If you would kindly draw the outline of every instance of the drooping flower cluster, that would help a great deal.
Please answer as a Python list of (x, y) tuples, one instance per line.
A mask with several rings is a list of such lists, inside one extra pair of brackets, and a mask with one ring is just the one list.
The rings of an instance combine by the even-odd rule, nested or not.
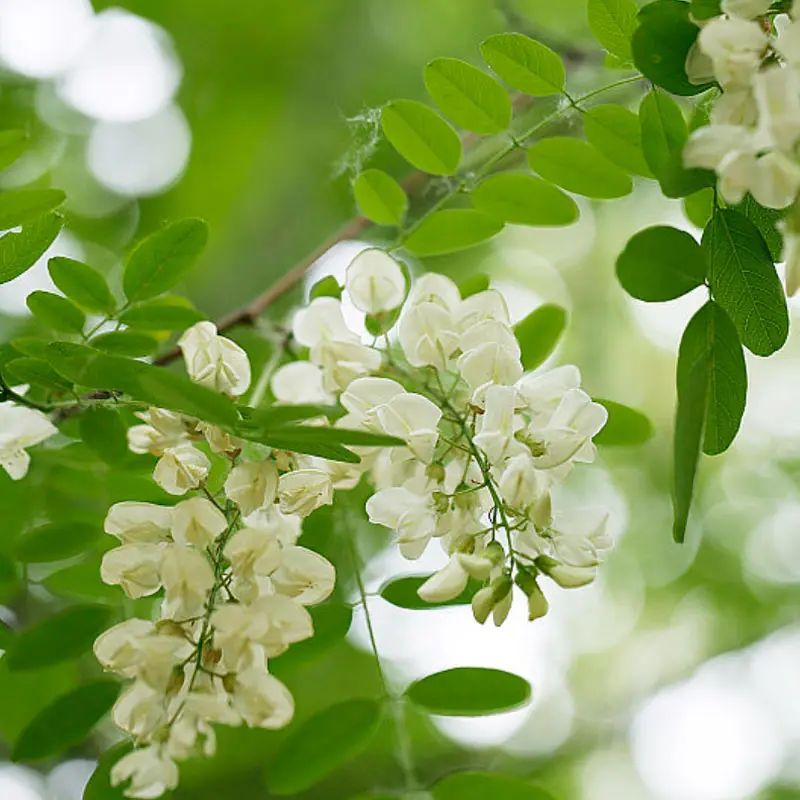
[[(335, 569), (323, 556), (297, 544), (303, 517), (332, 498), (332, 484), (325, 471), (298, 468), (290, 455), (271, 452), (254, 462), (242, 459), (240, 442), (221, 430), (155, 407), (139, 416), (144, 424), (129, 429), (130, 449), (159, 456), (153, 479), (168, 493), (180, 496), (195, 493), (171, 507), (139, 502), (119, 502), (108, 511), (104, 529), (121, 543), (103, 556), (101, 578), (136, 599), (164, 591), (158, 620), (130, 618), (105, 632), (95, 642), (95, 655), (105, 668), (133, 681), (114, 706), (113, 722), (132, 737), (137, 747), (112, 767), (112, 784), (129, 782), (124, 793), (132, 798), (154, 798), (178, 784), (178, 761), (196, 754), (213, 754), (215, 745), (213, 723), (279, 728), (290, 723), (295, 703), (286, 686), (269, 672), (269, 660), (313, 634), (312, 619), (305, 607), (324, 601), (334, 588)], [(189, 374), (198, 383), (233, 395), (245, 392), (251, 379), (247, 356), (232, 342), (219, 336), (211, 323), (199, 323), (180, 339)], [(216, 496), (205, 487), (211, 461), (198, 444), (204, 439), (210, 451), (226, 456), (230, 464), (223, 491)]]
[[(800, 191), (800, 3), (796, 1), (789, 17), (774, 19), (766, 16), (773, 4), (768, 0), (722, 0), (722, 14), (704, 23), (687, 63), (690, 78), (698, 82), (716, 80), (722, 90), (710, 113), (711, 124), (696, 129), (683, 152), (686, 166), (716, 170), (720, 195), (727, 203), (738, 204), (749, 192), (756, 201), (767, 208), (783, 209), (794, 204)], [(784, 222), (785, 246), (784, 259), (787, 263), (787, 293), (792, 296), (800, 286), (800, 218), (791, 212)]]
[(295, 338), (310, 347), (310, 363), (285, 365), (273, 376), (272, 387), (277, 400), (288, 403), (316, 402), (326, 393), (336, 395), (347, 413), (334, 424), (340, 427), (387, 434), (404, 440), (405, 447), (359, 449), (360, 465), (344, 465), (313, 458), (314, 467), (328, 472), (337, 490), (351, 488), (365, 474), (376, 490), (365, 506), (371, 521), (394, 530), (396, 542), (405, 558), (418, 559), (435, 537), (449, 556), (448, 563), (419, 589), (422, 598), (435, 603), (461, 595), (472, 578), (483, 583), (472, 599), (474, 616), (483, 623), (491, 613), (500, 625), (511, 607), (514, 581), (528, 597), (530, 618), (542, 616), (548, 608), (537, 579), (545, 574), (564, 587), (582, 586), (593, 580), (603, 552), (610, 546), (603, 513), (552, 510), (551, 490), (569, 475), (575, 462), (592, 462), (596, 452), (591, 438), (605, 425), (607, 411), (581, 390), (578, 368), (568, 366), (540, 374), (524, 374), (520, 350), (503, 296), (490, 289), (463, 299), (455, 282), (434, 272), (420, 276), (406, 296), (404, 270), (387, 253), (373, 249), (362, 252), (349, 266), (344, 287), (355, 307), (366, 311), (370, 328), (380, 333), (368, 347), (346, 325), (339, 298), (319, 297), (298, 313), (294, 321)]

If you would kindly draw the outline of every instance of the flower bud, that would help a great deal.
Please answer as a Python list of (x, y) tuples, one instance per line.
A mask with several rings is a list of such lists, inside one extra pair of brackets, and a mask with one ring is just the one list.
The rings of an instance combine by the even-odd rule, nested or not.
[(510, 609), (510, 596), (513, 585), (511, 579), (506, 575), (502, 575), (494, 580), (487, 586), (478, 591), (472, 599), (472, 608), (474, 617), (480, 624), (484, 624), (490, 615), (498, 608), (500, 613), (495, 615), (495, 624), (499, 626), (505, 619)]
[(539, 587), (535, 577), (529, 571), (520, 569), (516, 574), (515, 578), (515, 582), (522, 590), (528, 598), (529, 620), (537, 619), (544, 616), (547, 612), (549, 608), (548, 601)]

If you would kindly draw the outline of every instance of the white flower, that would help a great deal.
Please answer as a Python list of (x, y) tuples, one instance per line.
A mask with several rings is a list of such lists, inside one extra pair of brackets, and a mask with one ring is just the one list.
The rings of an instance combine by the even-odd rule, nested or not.
[(207, 596), (214, 584), (214, 573), (206, 557), (195, 548), (181, 545), (168, 545), (164, 552), (161, 567), (161, 577), (165, 590), (164, 616), (179, 619), (191, 618), (201, 614), (206, 604)]
[(760, 65), (769, 40), (759, 23), (735, 17), (719, 17), (712, 20), (701, 29), (698, 40), (700, 47), (712, 59), (717, 80), (724, 86), (731, 84), (748, 85)]
[(189, 426), (186, 419), (180, 415), (167, 410), (151, 407), (146, 411), (134, 414), (146, 424), (129, 427), (127, 432), (129, 447), (132, 452), (139, 454), (150, 453), (159, 457), (167, 449), (188, 442), (190, 437)]
[(116, 672), (126, 677), (135, 677), (140, 655), (140, 641), (156, 632), (155, 623), (145, 620), (134, 618), (120, 623), (105, 631), (96, 639), (93, 648), (95, 656), (105, 669)]
[(57, 430), (46, 415), (37, 410), (9, 402), (2, 402), (0, 406), (0, 464), (13, 480), (21, 480), (27, 473), (31, 461), (26, 449), (42, 442), (56, 434)]
[(136, 738), (143, 738), (148, 736), (168, 722), (165, 694), (154, 689), (141, 681), (136, 681), (119, 696), (112, 710), (112, 719), (117, 726)]
[(273, 394), (278, 402), (296, 405), (303, 404), (331, 404), (335, 398), (323, 387), (323, 374), (321, 369), (308, 361), (295, 361), (286, 364), (279, 368), (273, 375), (270, 383)]
[(230, 562), (235, 579), (232, 589), (237, 598), (246, 602), (252, 602), (259, 594), (259, 578), (269, 576), (280, 565), (282, 556), (282, 546), (276, 534), (272, 531), (258, 528), (244, 527), (236, 532), (225, 546), (224, 554)]
[(434, 403), (424, 396), (413, 393), (397, 394), (384, 404), (377, 408), (378, 422), (385, 433), (405, 440), (409, 448), (420, 461), (427, 464), (432, 460), (438, 437), (437, 427), (442, 416), (442, 412)]
[(433, 366), (440, 370), (446, 369), (449, 357), (454, 353), (458, 345), (458, 332), (452, 313), (442, 304), (431, 302), (420, 302), (407, 309), (399, 321), (398, 338), (407, 360), (413, 366)]
[(407, 302), (412, 306), (424, 303), (434, 303), (451, 312), (457, 311), (462, 302), (460, 292), (456, 284), (448, 277), (438, 273), (429, 272), (424, 274), (415, 280)]
[(554, 557), (567, 566), (579, 568), (596, 567), (601, 562), (601, 554), (613, 545), (606, 531), (607, 515), (587, 510), (574, 510), (557, 515), (550, 531)]
[(557, 407), (565, 393), (572, 389), (580, 388), (581, 378), (578, 368), (573, 365), (565, 365), (549, 371), (525, 375), (516, 384), (517, 393), (527, 408), (534, 416), (543, 415), (549, 416)]
[(340, 396), (340, 401), (343, 407), (358, 419), (362, 419), (367, 426), (376, 427), (377, 421), (376, 410), (396, 396), (405, 393), (405, 389), (396, 381), (384, 378), (366, 377), (353, 380)]
[(330, 596), (335, 584), (335, 570), (332, 564), (321, 555), (304, 547), (292, 546), (283, 551), (279, 568), (270, 576), (276, 591), (293, 598), (303, 605), (314, 605), (322, 602)]
[(111, 769), (110, 780), (112, 786), (117, 786), (130, 779), (130, 784), (124, 793), (127, 797), (143, 800), (149, 800), (160, 797), (166, 791), (177, 787), (179, 780), (179, 771), (174, 761), (165, 754), (163, 749), (156, 744), (145, 748), (136, 749), (122, 757)]
[(500, 342), (488, 341), (483, 344), (462, 354), (459, 358), (457, 364), (462, 376), (471, 389), (475, 392), (488, 384), (494, 384), (507, 386), (516, 382), (523, 373), (518, 347), (511, 348)]
[(243, 515), (247, 516), (260, 509), (265, 508), (274, 503), (278, 484), (278, 472), (276, 464), (271, 459), (258, 462), (243, 462), (234, 467), (229, 474), (224, 486), (226, 497), (239, 507)]
[(384, 251), (376, 248), (369, 248), (359, 253), (349, 265), (346, 272), (345, 287), (355, 307), (366, 314), (372, 315), (391, 310), (401, 305), (405, 296), (406, 283), (404, 274), (398, 263)]
[(282, 546), (287, 546), (295, 544), (300, 535), (302, 523), (301, 519), (295, 515), (284, 514), (279, 510), (278, 506), (273, 504), (245, 517), (244, 522), (247, 527), (252, 527), (264, 530), (275, 536)]
[(508, 459), (498, 482), (498, 489), (507, 505), (526, 514), (538, 524), (547, 523), (549, 514), (549, 481), (546, 474), (536, 469), (534, 461), (529, 452), (523, 452)]
[(774, 47), (792, 67), (797, 68), (800, 64), (800, 19), (798, 19), (800, 8), (797, 8), (793, 13), (795, 17), (795, 21), (790, 24), (783, 27), (780, 32)]
[(515, 420), (516, 390), (508, 386), (490, 386), (486, 392), (485, 399), (486, 411), (482, 418), (480, 431), (474, 438), (474, 443), (483, 450), (492, 465), (499, 465), (507, 458), (524, 451), (524, 446), (515, 439), (517, 424)]
[(241, 449), (244, 443), (243, 440), (233, 436), (217, 426), (208, 423), (198, 422), (197, 429), (203, 436), (206, 440), (212, 452), (224, 454), (231, 454)]
[(323, 340), (311, 349), (310, 355), (311, 361), (320, 366), (323, 371), (323, 385), (327, 392), (341, 392), (355, 379), (376, 371), (380, 368), (382, 361), (380, 352), (357, 341)]
[(750, 190), (755, 200), (762, 205), (769, 208), (778, 209), (784, 208), (792, 203), (800, 190), (800, 163), (778, 151), (774, 151), (761, 156), (756, 163), (755, 178)]
[(358, 341), (357, 336), (347, 326), (344, 319), (341, 306), (341, 301), (332, 297), (320, 297), (313, 300), (304, 308), (297, 312), (293, 320), (293, 334), (298, 343), (306, 347), (313, 348), (325, 341)]
[(404, 557), (411, 559), (420, 558), (436, 528), (436, 515), (429, 495), (415, 493), (404, 487), (393, 487), (378, 491), (367, 500), (366, 510), (371, 522), (390, 528), (397, 533), (397, 542)]
[(573, 567), (566, 565), (554, 564), (543, 567), (543, 571), (559, 585), (563, 588), (580, 588), (593, 582), (596, 576), (596, 567)]
[(494, 320), (505, 325), (510, 325), (510, 317), (505, 299), (497, 290), (489, 289), (473, 295), (462, 301), (458, 309), (456, 317), (459, 332), (464, 332), (478, 323), (485, 320)]
[(725, 14), (746, 19), (753, 19), (767, 13), (772, 5), (772, 0), (722, 0), (721, 5), (721, 11)]
[(306, 517), (317, 508), (323, 505), (330, 505), (333, 501), (333, 488), (330, 477), (327, 473), (316, 469), (301, 469), (282, 475), (279, 480), (278, 487), (278, 495), (281, 512)]
[[(198, 738), (203, 736), (202, 754), (207, 757), (212, 757), (216, 752), (216, 737), (213, 728), (206, 719), (184, 709), (170, 727), (169, 734), (166, 744), (166, 752), (171, 759), (186, 760), (197, 754), (198, 748)], [(187, 703), (192, 702), (195, 692), (187, 696)], [(225, 724), (238, 724), (241, 720), (237, 717), (236, 722), (229, 722)]]
[(186, 331), (177, 342), (182, 351), (189, 376), (196, 383), (219, 392), (236, 396), (243, 394), (250, 387), (251, 373), (249, 361), (245, 351), (229, 339), (218, 335), (216, 327), (212, 322), (204, 321), (197, 323)]
[(164, 451), (155, 468), (153, 476), (156, 483), (169, 494), (176, 495), (183, 495), (189, 490), (198, 488), (207, 477), (211, 465), (207, 456), (190, 444), (182, 444), (175, 447), (169, 448)]
[(773, 66), (757, 74), (753, 81), (753, 90), (759, 114), (759, 128), (755, 135), (755, 145), (759, 150), (772, 148), (776, 148), (788, 154), (793, 154), (795, 145), (800, 135), (800, 75), (796, 70), (780, 66)]
[(119, 538), (124, 544), (135, 543), (154, 543), (166, 541), (169, 537), (173, 521), (173, 511), (172, 507), (143, 502), (125, 501), (111, 505), (104, 522), (104, 532)]
[(512, 585), (510, 579), (504, 576), (499, 576), (489, 585), (481, 589), (474, 595), (471, 603), (474, 618), (482, 625), (486, 622), (491, 613), (495, 626), (500, 627), (507, 617), (511, 607), (513, 598)]
[(172, 534), (174, 539), (178, 544), (191, 545), (202, 549), (212, 544), (215, 539), (227, 528), (227, 521), (224, 514), (208, 499), (200, 497), (193, 497), (177, 504), (173, 509)]
[(713, 60), (704, 52), (696, 40), (689, 49), (685, 62), (685, 69), (689, 82), (696, 85), (701, 85), (715, 80)]
[(124, 544), (105, 553), (101, 565), (101, 578), (108, 585), (119, 585), (130, 598), (136, 598), (154, 594), (161, 586), (160, 566), (164, 553), (164, 546), (159, 544), (146, 543)]
[(294, 713), (294, 701), (291, 693), (283, 683), (273, 676), (257, 668), (253, 668), (238, 673), (232, 696), (233, 705), (248, 726), (275, 730), (285, 727), (292, 720)]
[(417, 590), (418, 595), (427, 602), (434, 603), (443, 603), (452, 600), (463, 592), (466, 587), (470, 575), (465, 571), (460, 562), (458, 555), (454, 554), (448, 561), (447, 565), (429, 577)]

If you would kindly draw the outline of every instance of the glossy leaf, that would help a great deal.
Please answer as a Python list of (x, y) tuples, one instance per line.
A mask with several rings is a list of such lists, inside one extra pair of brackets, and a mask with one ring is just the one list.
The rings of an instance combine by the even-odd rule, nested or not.
[(433, 109), (419, 102), (410, 100), (395, 100), (384, 106), (381, 116), (382, 129), (387, 139), (400, 154), (404, 158), (413, 166), (425, 172), (436, 175), (452, 175), (457, 171), (461, 157), (461, 141), (455, 130), (439, 115)]
[(266, 780), (270, 793), (276, 795), (296, 794), (313, 786), (339, 767), (352, 760), (368, 746), (376, 733), (381, 714), (380, 707), (375, 701), (367, 699), (355, 699), (334, 705), (316, 714), (294, 730), (275, 755), (265, 773)]
[(642, 147), (642, 134), (640, 121), (636, 114), (619, 105), (607, 104), (589, 109), (583, 116), (584, 128), (588, 139), (605, 157), (630, 174), (648, 177), (654, 176), (645, 159)]
[(610, 199), (624, 196), (632, 192), (633, 186), (630, 177), (608, 159), (595, 147), (587, 142), (564, 137), (552, 137), (541, 140), (528, 149), (528, 160), (532, 168), (542, 177), (572, 192), (596, 199)]
[(15, 543), (14, 549), (17, 560), (28, 563), (46, 563), (62, 560), (84, 552), (95, 544), (102, 535), (102, 527), (83, 522), (54, 522), (37, 528), (20, 536)]
[(187, 299), (177, 296), (164, 296), (132, 306), (118, 317), (122, 323), (132, 328), (156, 331), (183, 331), (205, 318)]
[(679, 0), (657, 0), (646, 6), (641, 16), (641, 22), (633, 35), (631, 45), (634, 62), (641, 73), (653, 83), (676, 95), (691, 96), (707, 90), (713, 83), (695, 84), (689, 81), (686, 71), (686, 59), (699, 34), (699, 27), (689, 19), (690, 4)]
[(545, 96), (559, 94), (563, 91), (566, 76), (562, 60), (554, 51), (542, 44), (520, 33), (501, 33), (489, 37), (480, 46), (482, 56), (495, 73), (513, 88), (532, 96)]
[(15, 744), (11, 754), (14, 761), (26, 761), (42, 759), (55, 755), (83, 741), (94, 727), (113, 705), (121, 688), (119, 683), (109, 680), (99, 680), (84, 685), (57, 699), (49, 706), (40, 712), (22, 732)]
[(90, 344), (99, 350), (112, 354), (134, 357), (140, 357), (150, 355), (158, 349), (159, 341), (153, 336), (136, 330), (119, 330), (100, 334), (92, 338)]
[(696, 472), (701, 448), (708, 454), (718, 454), (727, 449), (738, 431), (746, 401), (747, 379), (744, 358), (736, 329), (728, 316), (720, 306), (710, 301), (703, 306), (689, 322), (680, 345), (677, 370), (677, 404), (674, 443), (674, 467), (673, 490), (674, 521), (673, 532), (676, 541), (683, 541), (691, 503)]
[(611, 400), (594, 398), (596, 402), (605, 407), (608, 412), (608, 420), (599, 433), (595, 435), (593, 440), (597, 445), (606, 446), (635, 446), (640, 445), (652, 438), (654, 431), (653, 425), (649, 418), (638, 410)]
[(411, 234), (405, 242), (405, 247), (418, 256), (432, 256), (455, 252), (474, 246), (494, 236), (502, 230), (503, 224), (477, 211), (469, 209), (447, 209), (433, 214), (423, 219), (421, 223)]
[(63, 203), (66, 195), (60, 190), (44, 189), (42, 190), (17, 190), (0, 193), (0, 230), (7, 230), (35, 220), (53, 210)]
[(604, 48), (623, 62), (628, 62), (632, 61), (631, 39), (637, 26), (638, 7), (633, 0), (588, 0), (587, 8), (589, 25), (593, 33)]
[(758, 229), (767, 245), (773, 262), (778, 262), (782, 260), (783, 243), (783, 236), (777, 226), (785, 211), (763, 207), (748, 193), (740, 204), (733, 206), (734, 210), (744, 214)]
[(424, 80), (428, 92), (440, 110), (459, 126), (479, 134), (492, 134), (504, 131), (510, 124), (512, 113), (511, 101), (506, 90), (493, 78), (481, 70), (461, 60), (450, 58), (437, 58), (430, 62), (424, 69)]
[(534, 176), (523, 173), (501, 173), (483, 180), (471, 193), (472, 202), (478, 211), (502, 222), (534, 226), (560, 226), (572, 224), (579, 218), (579, 209), (574, 200), (554, 185)]
[(270, 661), (270, 671), (279, 677), (290, 673), (296, 669), (311, 663), (323, 656), (333, 647), (344, 640), (349, 630), (352, 620), (352, 607), (335, 603), (326, 604), (309, 608), (313, 623), (314, 636), (301, 642), (294, 644), (284, 653)]
[(61, 292), (79, 306), (88, 311), (106, 314), (113, 312), (115, 305), (114, 299), (102, 274), (92, 267), (82, 262), (63, 257), (58, 257), (49, 259), (48, 270), (54, 283)]
[(17, 160), (27, 148), (29, 143), (23, 130), (7, 130), (0, 132), (0, 171), (4, 170)]
[(655, 226), (639, 232), (631, 238), (617, 260), (616, 270), (618, 279), (626, 292), (635, 298), (649, 302), (660, 302), (674, 299), (687, 293), (705, 282), (707, 270), (705, 258), (701, 247), (689, 233), (669, 226)]
[(41, 291), (35, 291), (28, 295), (26, 302), (28, 307), (35, 317), (44, 324), (56, 331), (77, 334), (82, 332), (85, 322), (85, 315), (76, 305), (66, 298), (49, 292)]
[(499, 774), (495, 772), (457, 772), (446, 776), (434, 785), (432, 789), (433, 800), (552, 800), (551, 796), (543, 790), (520, 778)]
[(380, 596), (389, 603), (397, 607), (409, 610), (427, 610), (456, 605), (469, 605), (474, 595), (482, 584), (477, 581), (471, 580), (463, 592), (451, 600), (440, 602), (427, 602), (418, 595), (418, 588), (429, 579), (430, 575), (423, 576), (407, 576), (390, 580), (380, 588)]
[(742, 214), (732, 210), (717, 210), (704, 233), (702, 247), (708, 264), (710, 285), (715, 299), (729, 314), (738, 331), (743, 344), (756, 355), (768, 356), (782, 347), (788, 337), (789, 321), (784, 292), (766, 244), (755, 224)]
[(396, 180), (386, 173), (378, 169), (369, 169), (360, 173), (354, 182), (353, 189), (355, 199), (363, 216), (377, 224), (400, 226), (404, 220), (408, 205), (408, 200), (404, 190)]
[(48, 214), (24, 225), (20, 232), (9, 232), (0, 237), (0, 284), (7, 283), (27, 271), (39, 260), (54, 241), (60, 230), (63, 222), (62, 217), (56, 214)]
[(204, 250), (208, 237), (208, 225), (200, 219), (186, 219), (171, 224), (142, 240), (128, 256), (123, 276), (123, 288), (126, 296), (131, 303), (153, 298), (173, 288), (184, 276)]
[(81, 436), (85, 444), (104, 461), (112, 465), (122, 463), (128, 456), (128, 446), (126, 428), (117, 409), (99, 406), (85, 410), (81, 415), (79, 423)]
[(561, 307), (551, 304), (546, 304), (537, 308), (514, 326), (514, 332), (521, 348), (521, 363), (526, 371), (534, 369), (546, 361), (555, 349), (566, 327), (568, 317), (566, 311)]
[(62, 392), (71, 388), (72, 383), (54, 371), (50, 365), (42, 359), (30, 357), (24, 357), (9, 361), (5, 366), (6, 375), (21, 384), (30, 384), (42, 386), (53, 391)]
[(495, 669), (472, 667), (458, 667), (433, 674), (412, 683), (406, 690), (406, 696), (413, 702), (432, 714), (452, 716), (484, 716), (511, 710), (526, 704), (530, 700), (531, 686), (525, 679), (511, 673)]
[(73, 660), (91, 650), (94, 640), (108, 626), (111, 614), (110, 609), (100, 606), (89, 605), (71, 607), (48, 618), (21, 632), (17, 638), (12, 649), (7, 653), (4, 659), (9, 669), (15, 671), (40, 669), (64, 661)]

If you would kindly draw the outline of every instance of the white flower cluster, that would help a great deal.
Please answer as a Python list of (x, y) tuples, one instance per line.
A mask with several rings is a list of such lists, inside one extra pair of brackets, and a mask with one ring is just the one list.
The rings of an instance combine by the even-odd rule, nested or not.
[[(759, 203), (767, 208), (782, 209), (795, 203), (800, 191), (800, 0), (796, 0), (790, 16), (772, 20), (765, 16), (772, 5), (771, 0), (722, 0), (722, 14), (704, 24), (686, 66), (690, 77), (698, 82), (715, 79), (723, 90), (710, 112), (711, 124), (697, 129), (692, 135), (683, 153), (686, 166), (716, 170), (720, 195), (727, 203), (738, 204), (748, 192)], [(797, 214), (790, 214), (782, 225), (785, 238), (784, 259), (787, 263), (787, 293), (792, 296), (800, 286), (800, 221)]]
[[(169, 494), (182, 495), (194, 490), (202, 491), (169, 507), (140, 502), (120, 502), (110, 508), (104, 529), (121, 543), (104, 555), (100, 574), (106, 583), (119, 586), (132, 599), (164, 592), (158, 620), (129, 619), (104, 632), (95, 643), (95, 655), (105, 668), (133, 681), (114, 706), (113, 722), (132, 737), (137, 747), (112, 767), (111, 782), (116, 785), (129, 781), (125, 794), (134, 798), (154, 798), (178, 784), (177, 762), (197, 754), (213, 754), (215, 745), (213, 723), (281, 729), (293, 717), (294, 701), (286, 686), (269, 672), (268, 662), (292, 645), (313, 635), (312, 619), (305, 607), (324, 601), (334, 588), (335, 568), (322, 556), (297, 544), (303, 517), (332, 498), (332, 483), (326, 471), (298, 468), (291, 454), (272, 452), (256, 462), (241, 459), (240, 443), (218, 429), (161, 409), (152, 408), (139, 416), (145, 424), (129, 429), (130, 449), (160, 456), (153, 477)], [(247, 356), (209, 323), (198, 323), (180, 339), (189, 375), (198, 383), (232, 395), (244, 393), (251, 379)], [(228, 457), (231, 465), (220, 497), (216, 497), (204, 487), (211, 462), (206, 454), (194, 444), (204, 438), (210, 450)]]
[(576, 367), (566, 366), (541, 374), (523, 374), (520, 350), (503, 296), (490, 289), (463, 299), (456, 284), (443, 275), (428, 273), (417, 279), (407, 296), (403, 268), (385, 252), (370, 248), (356, 257), (347, 270), (345, 292), (381, 333), (368, 347), (345, 324), (340, 299), (325, 296), (314, 300), (294, 318), (294, 337), (310, 348), (310, 362), (289, 363), (274, 374), (271, 386), (278, 402), (310, 404), (335, 395), (347, 413), (335, 425), (390, 435), (404, 440), (403, 448), (360, 448), (361, 463), (347, 466), (312, 458), (314, 468), (328, 472), (336, 489), (353, 488), (365, 473), (376, 490), (365, 505), (370, 521), (392, 529), (403, 556), (418, 559), (433, 538), (438, 538), (450, 560), (419, 589), (420, 597), (431, 602), (444, 602), (462, 594), (471, 576), (484, 583), (472, 600), (474, 615), (482, 624), (491, 613), (499, 626), (510, 611), (515, 581), (529, 598), (530, 619), (546, 614), (547, 604), (536, 580), (544, 573), (565, 588), (585, 585), (593, 580), (603, 551), (611, 545), (605, 533), (605, 514), (552, 511), (551, 490), (569, 475), (575, 462), (591, 462), (596, 456), (592, 438), (605, 424), (608, 412), (580, 389), (580, 375)]
[(57, 429), (45, 414), (38, 410), (9, 401), (0, 402), (0, 465), (13, 480), (21, 480), (27, 473), (31, 459), (26, 449), (42, 442), (57, 433)]

